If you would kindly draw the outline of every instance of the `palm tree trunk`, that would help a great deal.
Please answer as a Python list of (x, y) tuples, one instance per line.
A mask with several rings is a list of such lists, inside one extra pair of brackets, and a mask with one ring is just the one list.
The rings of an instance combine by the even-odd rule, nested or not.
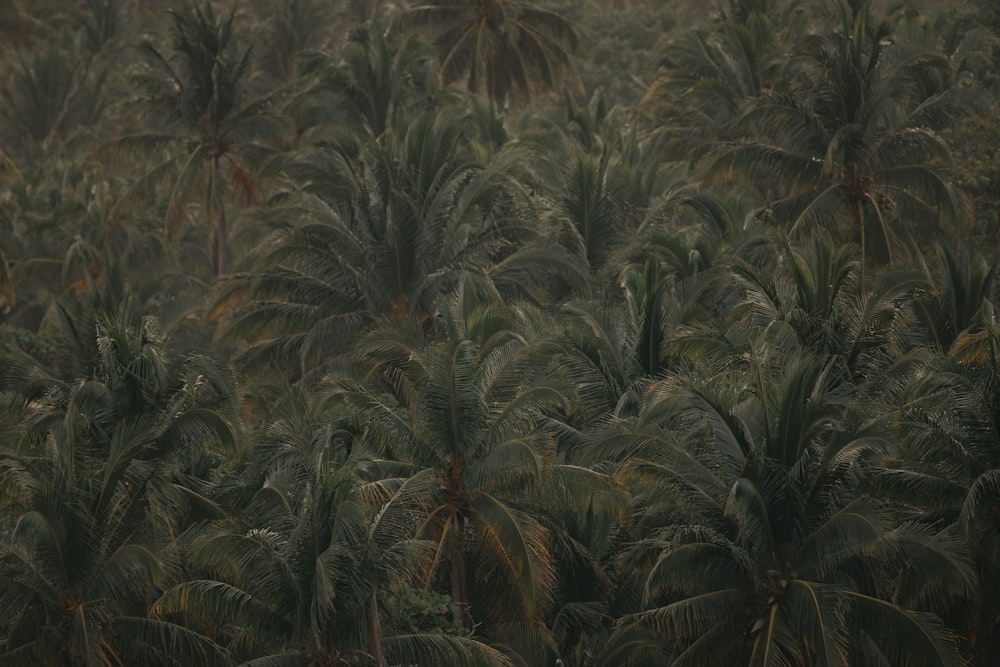
[(375, 667), (387, 667), (387, 664), (383, 648), (383, 632), (379, 612), (379, 608), (377, 596), (377, 592), (374, 588), (370, 597), (368, 616), (369, 634), (369, 640), (371, 644), (371, 653)]
[(472, 619), (469, 611), (467, 578), (463, 539), (465, 519), (458, 515), (455, 520), (455, 526), (457, 535), (458, 545), (451, 555), (450, 573), (452, 598), (457, 608), (457, 614), (464, 627), (472, 628)]
[(852, 215), (855, 229), (859, 230), (860, 236), (861, 253), (860, 272), (859, 276), (861, 289), (864, 290), (865, 280), (865, 268), (867, 260), (865, 237), (865, 227), (863, 211), (863, 201), (858, 197), (852, 208)]
[[(227, 252), (227, 224), (224, 205), (219, 201), (218, 192), (218, 181), (219, 159), (216, 155), (211, 158), (210, 179), (207, 197), (207, 211), (211, 221), (210, 246), (209, 250), (213, 265), (214, 277), (219, 278), (225, 273), (225, 259)], [(215, 213), (217, 207), (219, 212)]]
[(218, 214), (215, 219), (215, 232), (216, 239), (215, 243), (216, 255), (214, 258), (215, 272), (215, 277), (219, 278), (225, 273), (226, 267), (227, 243), (227, 223), (225, 211), (225, 207), (220, 204)]

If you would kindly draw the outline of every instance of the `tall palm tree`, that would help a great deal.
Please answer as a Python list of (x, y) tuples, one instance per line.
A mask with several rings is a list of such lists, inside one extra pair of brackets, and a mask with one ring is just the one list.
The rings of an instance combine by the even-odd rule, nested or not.
[(26, 364), (18, 373), (20, 425), (6, 433), (0, 448), (0, 534), (5, 535), (0, 548), (1, 659), (21, 664), (120, 665), (146, 659), (157, 665), (174, 665), (176, 660), (210, 664), (226, 664), (219, 647), (172, 624), (147, 617), (147, 608), (173, 572), (175, 555), (170, 537), (192, 517), (219, 511), (203, 494), (220, 445), (233, 445), (233, 430), (227, 417), (229, 392), (224, 374), (202, 358), (192, 357), (167, 362), (153, 324), (148, 318), (138, 328), (111, 317), (97, 321), (92, 346), (91, 373), (67, 382)]
[[(259, 433), (259, 448), (242, 477), (219, 489), (234, 509), (230, 517), (195, 526), (177, 539), (187, 555), (184, 576), (152, 605), (152, 616), (177, 623), (225, 648), (235, 659), (251, 665), (325, 665), (356, 661), (381, 667), (410, 660), (445, 665), (509, 665), (502, 653), (457, 632), (432, 633), (410, 628), (418, 619), (398, 618), (403, 610), (386, 610), (398, 591), (417, 581), (434, 554), (432, 543), (412, 539), (413, 524), (421, 518), (414, 500), (426, 491), (422, 480), (381, 475), (375, 452), (368, 452), (346, 432), (332, 427), (333, 414), (295, 388), (290, 388), (284, 399), (273, 406)], [(399, 620), (395, 626), (386, 622), (390, 614)]]
[(425, 490), (417, 505), (423, 517), (415, 535), (435, 543), (435, 555), (425, 580), (428, 587), (444, 586), (458, 606), (464, 623), (483, 622), (500, 633), (509, 623), (539, 622), (551, 602), (554, 582), (552, 536), (559, 523), (540, 519), (542, 512), (586, 513), (587, 500), (596, 508), (621, 507), (621, 492), (603, 476), (575, 466), (556, 464), (553, 436), (544, 429), (548, 411), (567, 405), (557, 377), (548, 377), (531, 341), (538, 336), (538, 323), (512, 309), (476, 302), (470, 290), (461, 291), (449, 301), (441, 304), (433, 321), (436, 339), (425, 340), (421, 321), (408, 319), (380, 324), (360, 341), (360, 348), (375, 359), (389, 395), (346, 386), (331, 397), (352, 407), (367, 438), (413, 467), (410, 484), (420, 483)]
[(290, 169), (304, 178), (307, 186), (265, 214), (279, 228), (251, 257), (246, 271), (223, 284), (211, 316), (221, 320), (220, 336), (250, 342), (247, 359), (275, 354), (298, 362), (304, 370), (345, 351), (365, 323), (384, 313), (429, 313), (438, 296), (465, 278), (474, 282), (481, 292), (495, 295), (532, 287), (522, 279), (524, 263), (517, 261), (522, 240), (536, 233), (528, 225), (529, 203), (511, 180), (514, 153), (486, 160), (462, 144), (462, 120), (444, 112), (423, 114), (407, 126), (379, 136), (341, 141), (302, 156)]
[(787, 229), (791, 235), (807, 233), (824, 226), (835, 231), (848, 227), (849, 239), (860, 242), (865, 260), (891, 258), (893, 221), (902, 218), (930, 229), (957, 218), (961, 200), (940, 165), (948, 161), (948, 148), (936, 132), (958, 118), (971, 103), (967, 91), (956, 86), (945, 55), (931, 51), (916, 53), (902, 52), (898, 59), (891, 24), (874, 20), (868, 2), (838, 3), (836, 25), (796, 65), (801, 71), (794, 88), (773, 90), (761, 97), (744, 112), (740, 121), (750, 140), (733, 143), (712, 160), (707, 173), (711, 179), (727, 178), (735, 173), (747, 175), (766, 198), (761, 214)]
[(447, 83), (466, 77), (467, 88), (472, 91), (483, 89), (494, 106), (502, 109), (514, 92), (530, 98), (532, 86), (537, 82), (552, 89), (562, 71), (572, 70), (571, 57), (579, 42), (580, 38), (573, 24), (560, 14), (525, 0), (478, 0), (474, 2), (457, 2), (453, 0), (437, 0), (416, 6), (402, 14), (399, 20), (404, 24), (430, 33), (439, 52), (443, 80)]
[(134, 198), (145, 198), (164, 182), (170, 184), (164, 216), (166, 236), (173, 239), (193, 193), (200, 190), (201, 210), (209, 225), (209, 253), (215, 278), (225, 273), (228, 253), (227, 206), (235, 196), (251, 202), (260, 199), (258, 170), (264, 158), (272, 153), (274, 141), (284, 133), (285, 125), (271, 109), (271, 96), (247, 100), (247, 91), (252, 73), (251, 46), (237, 30), (235, 8), (226, 16), (216, 18), (210, 2), (201, 7), (187, 2), (181, 9), (171, 11), (169, 49), (163, 50), (148, 41), (143, 43), (144, 67), (134, 78), (137, 93), (129, 102), (142, 108), (149, 127), (122, 136), (104, 148), (103, 153), (151, 158), (155, 164), (134, 184)]
[[(622, 471), (640, 483), (638, 503), (650, 503), (628, 563), (644, 580), (643, 610), (619, 624), (623, 631), (635, 625), (653, 629), (671, 652), (671, 664), (824, 665), (861, 664), (961, 664), (958, 641), (934, 613), (970, 596), (976, 577), (955, 537), (927, 525), (895, 522), (888, 507), (863, 493), (865, 458), (885, 446), (885, 434), (865, 423), (867, 418), (832, 374), (833, 361), (785, 351), (787, 357), (756, 377), (728, 378), (697, 371), (667, 379), (653, 393), (635, 425), (622, 434), (620, 454), (630, 457)], [(915, 580), (929, 585), (914, 589)]]

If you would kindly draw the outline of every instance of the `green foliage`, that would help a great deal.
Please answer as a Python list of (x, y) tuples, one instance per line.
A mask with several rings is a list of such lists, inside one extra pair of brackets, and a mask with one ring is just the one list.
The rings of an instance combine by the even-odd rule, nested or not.
[(536, 83), (550, 90), (564, 70), (572, 70), (571, 54), (577, 49), (580, 38), (575, 26), (561, 14), (525, 0), (486, 0), (475, 3), (454, 2), (450, 0), (439, 0), (415, 6), (404, 13), (400, 20), (406, 25), (424, 29), (433, 35), (434, 44), (439, 53), (443, 80), (447, 83), (466, 77), (467, 89), (477, 92), (482, 88), (491, 102), (502, 109), (513, 94), (530, 97)]
[(641, 98), (649, 84), (655, 79), (658, 62), (656, 48), (662, 38), (678, 24), (676, 13), (665, 6), (659, 9), (639, 6), (628, 10), (580, 11), (577, 20), (589, 46), (579, 65), (580, 77), (584, 90), (590, 93), (601, 91), (610, 104), (632, 108)]
[(41, 0), (0, 5), (0, 634), (2, 665), (450, 666), (992, 665), (1000, 649), (1000, 331), (996, 318), (996, 131), (981, 113), (995, 100), (996, 13), (989, 3), (737, 0), (714, 3), (627, 1), (331, 2), (150, 2)]
[(464, 629), (460, 621), (460, 615), (455, 612), (453, 602), (449, 596), (429, 590), (404, 585), (390, 592), (383, 600), (383, 607), (385, 611), (387, 628), (399, 634), (423, 632), (436, 632), (452, 634), (464, 634)]
[(59, 347), (52, 334), (46, 331), (37, 333), (21, 328), (5, 324), (0, 326), (0, 368), (6, 369), (6, 373), (0, 373), (0, 384), (5, 382), (4, 377), (15, 364), (25, 362), (25, 356), (46, 366), (60, 363)]
[(996, 250), (995, 231), (1000, 223), (1000, 203), (996, 195), (1000, 186), (1000, 134), (991, 119), (996, 117), (996, 102), (993, 111), (981, 118), (966, 118), (947, 134), (955, 156), (955, 161), (959, 166), (956, 170), (956, 181), (972, 202), (972, 215), (969, 225), (956, 234), (956, 238), (969, 238), (976, 247)]

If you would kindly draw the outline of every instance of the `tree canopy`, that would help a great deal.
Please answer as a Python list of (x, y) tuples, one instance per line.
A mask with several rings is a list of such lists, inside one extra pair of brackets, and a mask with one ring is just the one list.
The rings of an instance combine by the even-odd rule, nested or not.
[(0, 520), (0, 663), (42, 667), (365, 666), (653, 667), (910, 665), (987, 667), (1000, 650), (1000, 393), (997, 80), (1000, 22), (992, 2), (728, 0), (718, 2), (495, 0), (411, 2), (48, 0), (0, 6)]

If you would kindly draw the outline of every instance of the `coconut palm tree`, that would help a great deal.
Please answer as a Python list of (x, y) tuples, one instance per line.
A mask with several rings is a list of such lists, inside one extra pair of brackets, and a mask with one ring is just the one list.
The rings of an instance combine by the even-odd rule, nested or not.
[[(621, 505), (621, 493), (603, 476), (575, 466), (557, 464), (554, 437), (543, 428), (550, 410), (568, 407), (557, 377), (547, 377), (546, 364), (535, 358), (531, 341), (539, 336), (538, 322), (518, 310), (476, 301), (473, 290), (459, 290), (457, 295), (440, 305), (432, 323), (411, 319), (383, 322), (360, 340), (360, 349), (377, 361), (384, 394), (348, 384), (330, 397), (351, 407), (367, 439), (414, 468), (410, 484), (421, 483), (426, 490), (417, 505), (423, 515), (415, 536), (433, 542), (435, 554), (425, 584), (449, 590), (464, 623), (482, 622), (501, 633), (512, 623), (539, 622), (551, 602), (554, 582), (552, 536), (559, 523), (541, 520), (540, 515), (554, 516), (556, 512), (586, 513), (586, 502), (610, 512)], [(424, 326), (434, 326), (436, 338), (425, 340)]]
[[(790, 336), (800, 345), (820, 355), (834, 355), (838, 362), (838, 373), (846, 373), (859, 388), (890, 365), (907, 344), (910, 308), (914, 294), (926, 288), (927, 283), (919, 273), (905, 269), (883, 269), (876, 274), (870, 286), (861, 286), (861, 265), (856, 249), (849, 246), (837, 248), (829, 238), (819, 235), (807, 244), (793, 245), (783, 240), (772, 259), (759, 263), (737, 260), (733, 265), (732, 284), (741, 294), (730, 313), (733, 318), (726, 326), (734, 326), (745, 343), (747, 330), (777, 341)], [(697, 337), (687, 342), (677, 341), (682, 347), (697, 341)]]
[(691, 160), (701, 159), (715, 142), (735, 140), (742, 134), (736, 122), (749, 104), (772, 89), (781, 89), (786, 81), (788, 61), (784, 54), (788, 35), (795, 35), (802, 18), (790, 12), (764, 11), (763, 7), (745, 7), (720, 10), (720, 20), (694, 26), (671, 35), (664, 47), (659, 74), (646, 91), (639, 104), (639, 115), (646, 127), (665, 136), (668, 146)]
[(705, 304), (714, 294), (715, 270), (711, 243), (697, 243), (690, 248), (679, 233), (676, 237), (651, 239), (646, 235), (639, 236), (642, 251), (625, 264), (617, 277), (619, 285), (589, 294), (576, 295), (562, 304), (559, 320), (565, 328), (562, 336), (564, 357), (559, 361), (569, 372), (578, 389), (574, 413), (582, 425), (598, 422), (610, 414), (620, 417), (631, 416), (639, 406), (641, 394), (671, 366), (671, 347), (679, 331), (686, 331), (710, 319)]
[[(998, 390), (995, 356), (991, 351), (998, 342), (996, 324), (984, 316), (981, 331), (965, 335), (966, 340), (952, 343), (949, 336), (944, 338), (946, 358), (931, 337), (925, 349), (917, 349), (886, 370), (879, 384), (885, 419), (899, 425), (893, 448), (880, 457), (875, 472), (876, 489), (886, 498), (897, 504), (900, 512), (912, 520), (931, 524), (960, 538), (971, 556), (978, 582), (974, 597), (952, 608), (948, 618), (951, 625), (966, 635), (972, 664), (988, 665), (996, 651), (997, 593), (1000, 580), (1000, 529), (995, 518), (1000, 491), (1000, 460), (997, 456)], [(945, 309), (938, 321), (949, 322)]]
[(833, 376), (834, 361), (785, 351), (785, 360), (773, 359), (770, 369), (740, 380), (697, 372), (668, 378), (652, 393), (633, 427), (624, 427), (618, 455), (628, 457), (622, 471), (639, 482), (637, 504), (648, 507), (639, 527), (644, 531), (626, 561), (644, 581), (643, 609), (619, 624), (623, 631), (634, 626), (652, 628), (671, 652), (671, 664), (826, 664), (962, 664), (957, 639), (935, 614), (974, 591), (976, 577), (955, 536), (925, 524), (894, 521), (890, 508), (862, 492), (866, 456), (885, 447), (886, 434), (866, 423), (867, 418)]
[(356, 130), (363, 126), (374, 138), (401, 125), (403, 119), (433, 108), (440, 96), (430, 50), (414, 37), (383, 27), (378, 20), (373, 19), (349, 32), (345, 44), (334, 54), (323, 52), (308, 52), (301, 57), (303, 74), (313, 82), (288, 105), (299, 124), (312, 128), (335, 125)]
[(548, 210), (555, 229), (554, 236), (578, 257), (588, 273), (596, 277), (606, 268), (615, 251), (639, 227), (639, 221), (649, 206), (651, 186), (644, 179), (654, 180), (655, 168), (643, 163), (634, 139), (630, 147), (628, 138), (624, 140), (625, 146), (606, 145), (598, 155), (591, 154), (574, 141), (562, 149), (544, 153), (546, 147), (540, 146), (539, 151), (554, 163), (546, 171), (554, 172), (554, 179), (539, 180), (539, 202)]
[(78, 322), (80, 331), (94, 330), (88, 374), (68, 382), (27, 364), (7, 380), (18, 378), (19, 392), (13, 396), (21, 424), (6, 433), (0, 451), (0, 533), (5, 537), (0, 545), (1, 659), (21, 664), (114, 665), (144, 660), (161, 666), (187, 661), (205, 664), (227, 664), (220, 647), (173, 624), (148, 617), (147, 607), (170, 579), (175, 556), (170, 536), (191, 517), (220, 511), (203, 493), (219, 446), (234, 443), (228, 415), (226, 376), (204, 358), (165, 359), (152, 320), (146, 319), (137, 327), (106, 315), (91, 326)]
[(936, 275), (928, 276), (928, 282), (936, 287), (931, 293), (914, 301), (914, 310), (922, 329), (926, 332), (921, 338), (944, 352), (969, 345), (968, 353), (976, 343), (984, 342), (981, 336), (977, 336), (983, 329), (983, 317), (985, 313), (991, 311), (997, 262), (989, 262), (970, 249), (964, 246), (955, 250), (940, 244), (936, 249), (940, 267)]
[(221, 322), (220, 337), (251, 342), (246, 359), (277, 354), (306, 370), (346, 350), (365, 323), (384, 313), (428, 313), (438, 296), (463, 279), (472, 280), (483, 294), (515, 293), (534, 285), (524, 279), (524, 270), (537, 265), (528, 257), (522, 262), (517, 255), (523, 239), (536, 234), (529, 226), (529, 203), (510, 178), (516, 154), (501, 155), (487, 161), (462, 144), (463, 123), (447, 112), (422, 114), (407, 126), (374, 138), (349, 139), (303, 155), (293, 168), (308, 185), (266, 213), (269, 220), (280, 228), (249, 258), (248, 269), (223, 285), (211, 314)]
[(420, 621), (387, 606), (419, 579), (432, 560), (434, 544), (412, 539), (413, 524), (421, 518), (415, 500), (427, 491), (422, 480), (380, 474), (380, 466), (392, 468), (333, 422), (338, 417), (294, 387), (290, 387), (261, 425), (258, 445), (244, 474), (216, 491), (234, 510), (229, 517), (195, 526), (177, 539), (186, 554), (184, 578), (164, 592), (151, 607), (152, 616), (177, 623), (225, 648), (234, 659), (250, 665), (324, 665), (355, 661), (382, 667), (410, 660), (446, 665), (510, 665), (503, 654), (459, 632), (460, 625), (445, 626), (440, 634), (410, 627)]
[(143, 43), (144, 68), (133, 78), (137, 92), (128, 102), (142, 109), (147, 127), (126, 134), (104, 147), (102, 154), (153, 159), (154, 164), (134, 185), (132, 203), (145, 198), (166, 182), (169, 186), (164, 216), (167, 239), (176, 237), (180, 221), (185, 218), (185, 207), (199, 190), (201, 210), (209, 225), (209, 253), (215, 278), (225, 273), (228, 253), (227, 207), (234, 197), (253, 202), (261, 199), (258, 169), (286, 127), (272, 109), (270, 96), (247, 100), (247, 92), (252, 74), (251, 47), (237, 30), (235, 8), (226, 16), (216, 18), (210, 2), (201, 7), (190, 3), (170, 12), (170, 39), (166, 51), (149, 41)]
[(850, 240), (860, 242), (865, 260), (891, 258), (893, 221), (898, 219), (931, 230), (957, 217), (961, 202), (947, 175), (938, 165), (948, 162), (948, 148), (936, 132), (958, 118), (973, 102), (966, 90), (957, 87), (945, 54), (932, 51), (913, 53), (895, 47), (891, 24), (875, 20), (867, 2), (838, 3), (835, 27), (795, 62), (801, 73), (790, 88), (771, 90), (749, 106), (738, 121), (750, 139), (732, 143), (713, 159), (707, 171), (710, 179), (726, 178), (735, 173), (748, 176), (766, 200), (760, 214), (785, 228), (792, 236), (825, 227), (836, 232), (848, 227)]
[(261, 68), (267, 75), (266, 79), (268, 86), (281, 87), (301, 74), (297, 62), (304, 52), (314, 49), (326, 49), (330, 35), (333, 31), (332, 7), (316, 0), (283, 0), (278, 3), (257, 1), (250, 3), (257, 18), (263, 24), (255, 53), (261, 64)]
[(58, 143), (70, 144), (93, 129), (109, 105), (108, 64), (87, 50), (81, 39), (65, 34), (62, 40), (53, 42), (29, 54), (24, 55), (0, 90), (4, 100), (0, 112), (9, 153), (27, 158)]
[(574, 25), (560, 14), (525, 0), (486, 0), (474, 2), (456, 2), (452, 0), (437, 0), (415, 6), (402, 14), (399, 19), (402, 25), (429, 33), (439, 53), (442, 78), (446, 84), (466, 76), (467, 89), (476, 92), (483, 88), (494, 107), (502, 109), (514, 92), (529, 98), (535, 82), (552, 89), (559, 75), (568, 70), (572, 73), (571, 56), (580, 39)]

